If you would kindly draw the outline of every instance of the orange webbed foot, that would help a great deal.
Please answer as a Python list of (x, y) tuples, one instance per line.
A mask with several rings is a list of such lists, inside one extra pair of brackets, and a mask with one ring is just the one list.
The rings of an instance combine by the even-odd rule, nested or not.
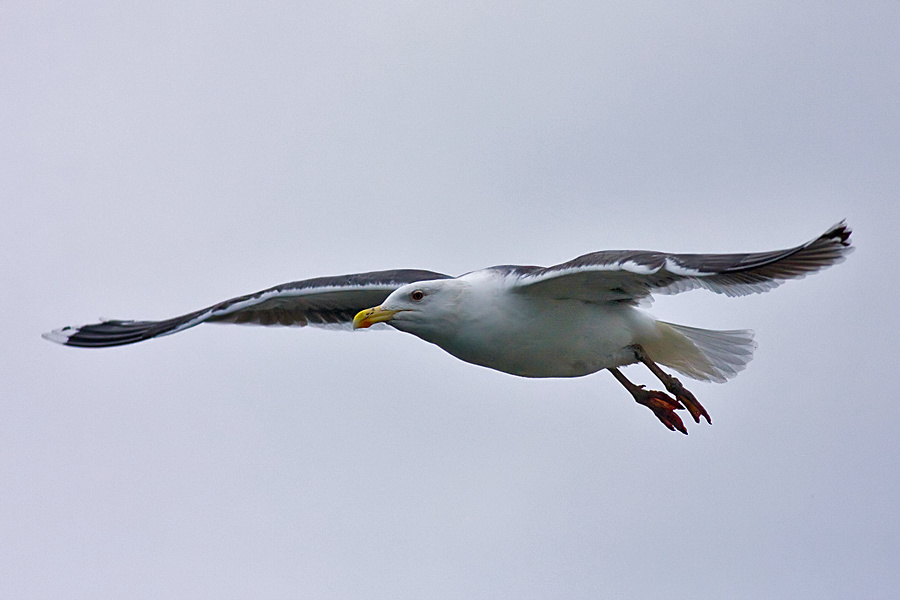
[(685, 407), (679, 400), (670, 396), (664, 392), (653, 390), (647, 390), (642, 386), (636, 386), (637, 389), (631, 390), (636, 401), (650, 409), (661, 422), (669, 429), (673, 431), (679, 431), (687, 436), (688, 432), (682, 420), (675, 412), (675, 410), (683, 410)]

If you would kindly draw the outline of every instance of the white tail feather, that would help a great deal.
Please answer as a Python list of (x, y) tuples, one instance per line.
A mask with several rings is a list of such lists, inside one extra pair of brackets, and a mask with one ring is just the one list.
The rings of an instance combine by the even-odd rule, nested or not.
[(721, 331), (696, 328), (657, 321), (661, 337), (644, 346), (651, 360), (673, 369), (686, 376), (699, 380), (722, 383), (733, 377), (749, 363), (757, 346), (753, 339), (754, 333), (750, 330), (737, 330)]

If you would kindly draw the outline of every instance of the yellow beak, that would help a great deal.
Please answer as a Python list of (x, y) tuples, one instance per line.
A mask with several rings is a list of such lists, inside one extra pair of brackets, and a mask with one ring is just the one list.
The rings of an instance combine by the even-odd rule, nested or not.
[(369, 327), (374, 324), (387, 321), (391, 319), (393, 315), (401, 311), (384, 309), (380, 306), (366, 309), (359, 312), (353, 319), (353, 328), (356, 329)]

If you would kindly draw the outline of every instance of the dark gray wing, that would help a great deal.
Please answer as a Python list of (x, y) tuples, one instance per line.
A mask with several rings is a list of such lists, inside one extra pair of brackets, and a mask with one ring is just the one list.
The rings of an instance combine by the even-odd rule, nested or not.
[(374, 272), (317, 278), (284, 284), (254, 293), (230, 299), (204, 309), (167, 320), (157, 321), (127, 321), (115, 320), (75, 327), (66, 327), (43, 334), (44, 338), (64, 345), (84, 347), (102, 347), (128, 344), (178, 332), (204, 322), (214, 322), (265, 325), (307, 326), (349, 325), (357, 312), (379, 304), (394, 290), (408, 283), (425, 280), (448, 279), (449, 275), (423, 270), (390, 270)]
[(602, 251), (584, 255), (567, 262), (547, 268), (524, 267), (510, 274), (517, 276), (514, 289), (518, 292), (560, 298), (578, 299), (593, 302), (621, 302), (636, 303), (652, 294), (674, 294), (702, 287), (732, 297), (768, 291), (789, 279), (799, 278), (842, 261), (852, 249), (850, 239), (851, 229), (842, 221), (811, 242), (788, 249), (768, 252), (736, 254), (673, 254), (645, 251)]

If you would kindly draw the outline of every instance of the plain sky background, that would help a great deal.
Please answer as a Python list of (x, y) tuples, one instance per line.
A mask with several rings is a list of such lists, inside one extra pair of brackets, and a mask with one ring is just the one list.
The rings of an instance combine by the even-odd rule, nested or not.
[[(5, 2), (0, 5), (0, 194), (0, 310), (0, 598), (889, 598), (900, 590), (900, 419), (896, 264), (900, 255), (900, 5), (896, 2), (287, 2)], [(59, 347), (38, 337), (49, 329), (107, 318), (162, 319), (289, 280), (386, 268), (425, 268), (456, 274), (494, 264), (554, 264), (593, 250), (634, 248), (689, 252), (771, 250), (807, 241), (846, 217), (858, 249), (844, 264), (760, 296), (732, 299), (700, 291), (656, 300), (652, 312), (665, 320), (709, 328), (754, 328), (760, 347), (748, 369), (726, 385), (689, 385), (713, 416), (713, 426), (689, 424), (690, 437), (669, 432), (606, 373), (573, 380), (525, 380), (465, 364), (402, 333), (208, 326), (135, 346), (93, 351)], [(645, 370), (630, 366), (625, 373), (652, 384)]]

